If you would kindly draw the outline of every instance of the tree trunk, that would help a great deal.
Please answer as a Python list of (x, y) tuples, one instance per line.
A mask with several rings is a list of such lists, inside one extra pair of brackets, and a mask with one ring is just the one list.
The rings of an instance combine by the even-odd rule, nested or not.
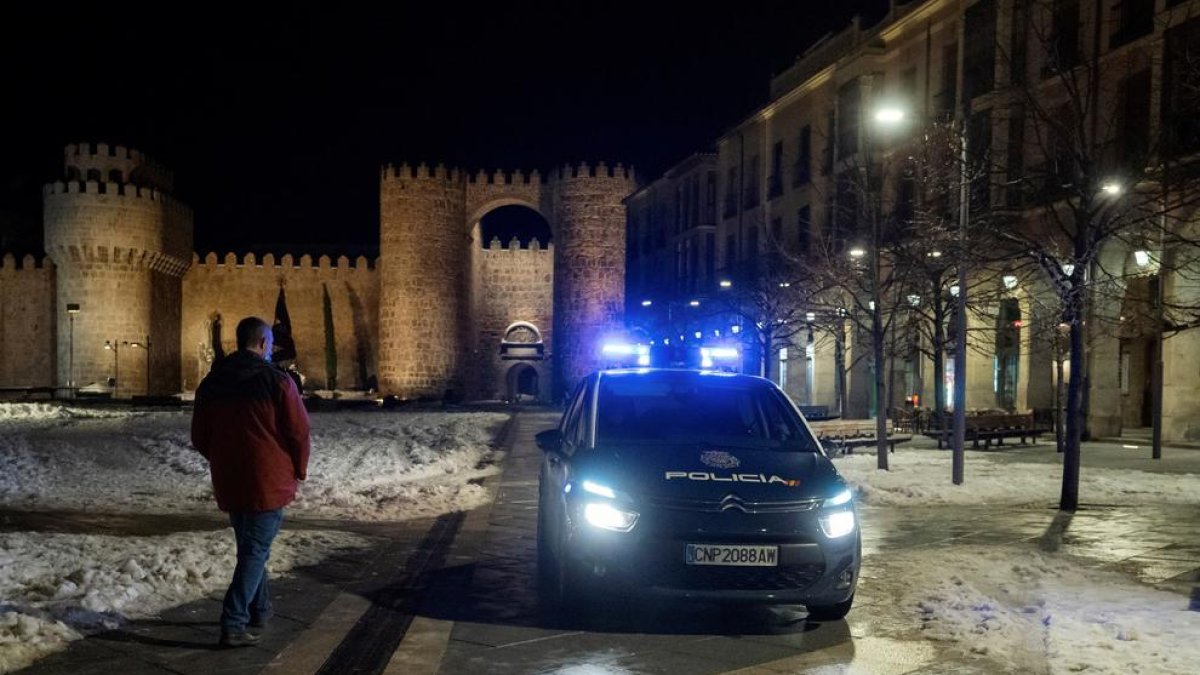
[(947, 427), (944, 422), (944, 412), (946, 407), (945, 394), (945, 308), (940, 298), (935, 298), (934, 311), (933, 343), (934, 395), (934, 407), (933, 418), (935, 427), (939, 430), (943, 430)]
[(880, 304), (877, 300), (872, 315), (872, 337), (875, 368), (876, 426), (877, 444), (877, 468), (883, 470), (888, 470), (887, 435), (886, 430), (887, 422), (885, 376), (884, 370), (885, 364), (885, 338)]
[(836, 327), (834, 344), (835, 352), (835, 384), (839, 417), (844, 417), (847, 411), (848, 403), (848, 397), (846, 389), (845, 333), (845, 321), (839, 321)]
[(1085, 384), (1084, 347), (1084, 338), (1082, 322), (1082, 300), (1074, 293), (1069, 301), (1070, 307), (1070, 372), (1067, 396), (1066, 431), (1063, 462), (1063, 477), (1060, 509), (1066, 511), (1075, 511), (1078, 506), (1078, 497), (1080, 462), (1080, 450), (1084, 425), (1082, 404)]
[(1060, 454), (1064, 452), (1063, 413), (1064, 370), (1063, 365), (1063, 353), (1059, 336), (1055, 335), (1054, 353), (1056, 374), (1055, 381), (1053, 419), (1057, 450)]

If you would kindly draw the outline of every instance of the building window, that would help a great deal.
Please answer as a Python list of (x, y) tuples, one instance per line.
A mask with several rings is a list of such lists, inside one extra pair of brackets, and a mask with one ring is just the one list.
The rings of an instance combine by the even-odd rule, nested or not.
[(783, 141), (777, 141), (773, 146), (770, 175), (769, 176), (768, 199), (772, 199), (781, 195), (783, 181), (782, 176), (783, 156), (784, 152)]
[(858, 150), (858, 132), (862, 93), (859, 79), (854, 79), (842, 85), (838, 90), (837, 127), (837, 151), (839, 157), (844, 158), (854, 155)]
[(783, 220), (779, 217), (772, 219), (771, 226), (772, 246), (773, 248), (782, 247), (783, 239)]
[(800, 131), (797, 143), (797, 158), (794, 166), (793, 181), (793, 186), (796, 187), (807, 184), (811, 181), (811, 125), (805, 125)]
[(942, 114), (955, 112), (957, 105), (957, 84), (958, 46), (956, 42), (943, 46), (942, 53), (940, 90), (934, 97), (934, 111)]
[(1195, 66), (1200, 60), (1200, 19), (1193, 19), (1166, 31), (1164, 42), (1162, 101), (1161, 110), (1163, 126), (1167, 133), (1164, 145), (1176, 156), (1190, 154), (1200, 147), (1200, 117), (1194, 113), (1200, 106), (1200, 70)]
[(966, 9), (964, 20), (964, 31), (970, 39), (965, 45), (963, 57), (964, 65), (963, 81), (964, 85), (964, 100), (969, 101), (982, 94), (992, 91), (994, 86), (996, 39), (996, 6), (994, 0), (982, 0)]
[(823, 151), (821, 170), (823, 176), (828, 176), (832, 174), (833, 170), (835, 151), (835, 138), (836, 120), (834, 110), (827, 111), (826, 128), (826, 140)]
[(737, 240), (735, 234), (730, 234), (726, 236), (725, 249), (725, 262), (724, 269), (729, 274), (735, 267), (737, 251)]
[(744, 207), (749, 208), (757, 206), (760, 200), (759, 193), (759, 169), (760, 159), (759, 155), (753, 155), (748, 166), (744, 198)]
[(1050, 37), (1047, 43), (1046, 63), (1042, 72), (1043, 78), (1074, 68), (1080, 61), (1079, 45), (1080, 13), (1079, 0), (1055, 0)]
[(989, 171), (989, 162), (993, 130), (991, 110), (985, 110), (971, 115), (967, 127), (967, 145), (969, 153), (968, 164), (971, 178), (970, 195), (970, 207), (972, 212), (977, 213), (985, 211), (990, 205), (990, 194), (992, 177)]
[(1120, 153), (1119, 165), (1126, 168), (1137, 169), (1145, 165), (1149, 152), (1149, 145), (1151, 88), (1150, 70), (1146, 69), (1134, 74), (1122, 81), (1119, 90), (1118, 148)]
[(738, 209), (738, 186), (737, 181), (738, 177), (736, 168), (731, 167), (728, 171), (727, 178), (727, 185), (725, 195), (725, 201), (723, 213), (724, 217), (728, 218), (736, 214)]
[(705, 259), (705, 280), (711, 283), (715, 277), (715, 234), (707, 233), (705, 236), (705, 249), (704, 253)]
[(1120, 0), (1113, 8), (1114, 15), (1111, 22), (1112, 30), (1110, 37), (1110, 48), (1116, 48), (1131, 41), (1148, 34), (1153, 30), (1153, 23), (1155, 7), (1155, 0)]

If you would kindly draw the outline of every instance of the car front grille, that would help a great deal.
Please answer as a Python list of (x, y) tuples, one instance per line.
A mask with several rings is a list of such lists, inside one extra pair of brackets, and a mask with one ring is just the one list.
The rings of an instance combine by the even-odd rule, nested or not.
[(701, 500), (655, 497), (649, 498), (649, 503), (657, 508), (706, 513), (719, 513), (727, 511), (738, 511), (751, 514), (784, 513), (810, 511), (818, 506), (822, 500), (814, 499), (779, 501), (764, 501), (758, 502), (741, 500), (732, 494), (720, 500)]
[(668, 570), (660, 570), (651, 583), (655, 586), (691, 590), (722, 591), (786, 591), (806, 589), (824, 574), (824, 564), (816, 563), (766, 568), (748, 567), (687, 566)]

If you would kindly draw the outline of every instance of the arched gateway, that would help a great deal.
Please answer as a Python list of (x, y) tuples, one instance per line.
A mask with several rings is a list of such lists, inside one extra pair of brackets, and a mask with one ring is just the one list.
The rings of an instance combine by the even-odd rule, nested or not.
[[(505, 386), (507, 369), (497, 373), (488, 349), (497, 349), (507, 325), (531, 317), (509, 316), (497, 327), (498, 316), (487, 316), (491, 301), (536, 283), (551, 299), (550, 332), (544, 335), (545, 356), (551, 364), (553, 397), (558, 397), (581, 376), (598, 366), (596, 341), (604, 332), (621, 327), (624, 301), (625, 199), (636, 188), (632, 169), (601, 165), (564, 167), (548, 175), (515, 173), (467, 174), (451, 168), (403, 165), (384, 167), (380, 190), (381, 255), (379, 372), (381, 390), (406, 398), (454, 396), (489, 397)], [(493, 209), (518, 204), (535, 210), (547, 220), (555, 239), (552, 248), (481, 248), (471, 240), (481, 218)], [(525, 274), (520, 280), (505, 282), (496, 269)], [(511, 257), (509, 263), (497, 260), (504, 255)]]

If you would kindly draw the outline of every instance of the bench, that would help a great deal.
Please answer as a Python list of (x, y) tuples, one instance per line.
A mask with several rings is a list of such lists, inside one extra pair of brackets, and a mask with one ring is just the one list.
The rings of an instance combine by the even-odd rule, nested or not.
[[(852, 454), (855, 447), (877, 446), (876, 421), (871, 419), (862, 420), (836, 420), (812, 422), (809, 424), (824, 448), (840, 454)], [(890, 452), (894, 453), (896, 444), (910, 441), (913, 436), (906, 434), (899, 434), (890, 418), (886, 423), (886, 439)]]
[(797, 407), (806, 420), (811, 422), (835, 419), (841, 416), (836, 414), (830, 415), (828, 406), (822, 405), (798, 405)]
[[(1022, 444), (1036, 444), (1040, 435), (1050, 433), (1052, 429), (1035, 426), (1033, 413), (984, 413), (980, 414), (967, 414), (966, 419), (965, 439), (971, 440), (974, 448), (979, 448), (981, 440), (986, 448), (990, 447), (993, 439), (998, 447), (1003, 446), (1004, 438), (1019, 438)], [(944, 442), (948, 447), (954, 431), (952, 427), (945, 429), (930, 428), (923, 434), (936, 440), (938, 449), (942, 449)]]

